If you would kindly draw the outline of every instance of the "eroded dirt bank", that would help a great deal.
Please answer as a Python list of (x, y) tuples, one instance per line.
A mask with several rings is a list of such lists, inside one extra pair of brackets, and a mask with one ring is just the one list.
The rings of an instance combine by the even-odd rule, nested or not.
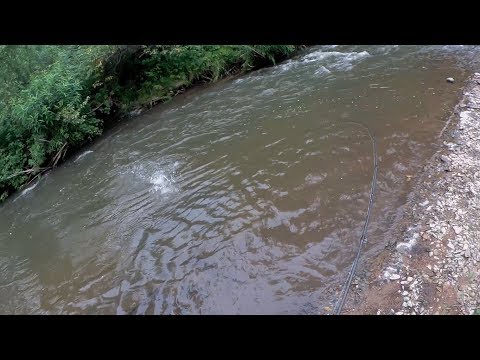
[(480, 73), (476, 73), (467, 81), (461, 100), (439, 138), (442, 146), (426, 165), (406, 208), (405, 217), (394, 230), (391, 245), (373, 264), (371, 274), (365, 279), (357, 279), (343, 313), (350, 314), (475, 314), (480, 311), (480, 180)]

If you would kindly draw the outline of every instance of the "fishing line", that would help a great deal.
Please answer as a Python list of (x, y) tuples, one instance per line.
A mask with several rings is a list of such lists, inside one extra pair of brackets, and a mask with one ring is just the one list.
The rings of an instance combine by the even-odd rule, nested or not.
[(375, 139), (372, 133), (368, 127), (360, 122), (349, 121), (344, 123), (350, 123), (359, 125), (366, 129), (370, 138), (372, 142), (373, 156), (374, 161), (373, 174), (372, 178), (370, 195), (365, 222), (363, 228), (358, 249), (347, 278), (342, 291), (340, 298), (335, 307), (334, 312), (335, 315), (339, 315), (341, 312), (345, 303), (346, 298), (357, 267), (361, 252), (363, 246), (366, 241), (366, 234), (371, 212), (374, 197), (378, 166), (377, 151)]

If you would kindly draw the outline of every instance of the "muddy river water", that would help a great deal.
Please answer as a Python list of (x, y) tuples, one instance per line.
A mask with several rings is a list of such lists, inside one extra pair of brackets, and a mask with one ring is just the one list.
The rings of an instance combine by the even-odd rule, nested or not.
[[(399, 217), (416, 175), (438, 146), (438, 136), (457, 101), (464, 79), (479, 68), (480, 49), (470, 46), (313, 46), (291, 60), (198, 90), (194, 90), (118, 126), (37, 183), (7, 200), (0, 208), (0, 314), (316, 314), (336, 300), (334, 290), (343, 283), (355, 254), (366, 213), (372, 174), (372, 147), (366, 130), (348, 121), (359, 121), (369, 126), (378, 144), (379, 169), (376, 197), (362, 259), (373, 258), (389, 242), (389, 230)], [(453, 85), (444, 81), (448, 76), (456, 79)]]

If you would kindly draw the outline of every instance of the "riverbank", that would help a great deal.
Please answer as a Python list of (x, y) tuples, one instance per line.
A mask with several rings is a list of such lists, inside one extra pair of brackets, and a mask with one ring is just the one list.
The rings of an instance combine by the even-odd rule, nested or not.
[(293, 55), (302, 46), (278, 45), (201, 45), (159, 45), (155, 46), (0, 46), (0, 63), (6, 71), (0, 74), (0, 79), (4, 84), (0, 92), (0, 202), (16, 191), (27, 186), (47, 171), (55, 167), (99, 136), (105, 129), (123, 119), (133, 117), (160, 103), (165, 102), (196, 85), (215, 82), (224, 78), (274, 64)]
[(370, 276), (358, 276), (352, 287), (343, 314), (480, 314), (480, 226), (478, 222), (480, 210), (480, 96), (480, 74), (476, 73), (466, 83), (461, 100), (438, 138), (442, 146), (429, 161), (418, 178), (417, 183), (407, 204), (403, 219), (395, 227), (389, 246), (370, 266)]

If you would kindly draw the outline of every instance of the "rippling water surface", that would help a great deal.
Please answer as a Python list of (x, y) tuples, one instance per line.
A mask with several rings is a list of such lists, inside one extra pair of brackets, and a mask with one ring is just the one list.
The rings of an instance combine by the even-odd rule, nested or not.
[[(62, 166), (0, 206), (0, 313), (135, 314), (315, 314), (336, 299), (332, 290), (343, 282), (356, 250), (367, 207), (372, 169), (371, 143), (364, 129), (347, 121), (361, 121), (372, 129), (378, 142), (379, 168), (376, 200), (369, 230), (369, 241), (362, 258), (375, 256), (388, 241), (388, 232), (398, 217), (416, 173), (437, 147), (436, 139), (458, 98), (463, 80), (474, 71), (478, 71), (479, 48), (462, 46), (316, 46), (286, 62), (186, 94), (120, 126)], [(453, 76), (457, 82), (448, 85), (444, 78)]]

